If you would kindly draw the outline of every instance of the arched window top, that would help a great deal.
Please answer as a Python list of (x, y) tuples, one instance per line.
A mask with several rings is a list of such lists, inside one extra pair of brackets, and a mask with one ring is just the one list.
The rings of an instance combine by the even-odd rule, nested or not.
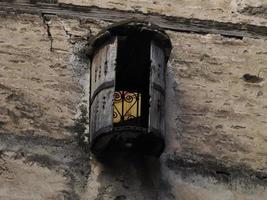
[(101, 31), (95, 36), (91, 38), (88, 42), (85, 47), (85, 52), (89, 57), (93, 57), (94, 53), (102, 46), (112, 38), (115, 36), (127, 36), (133, 34), (138, 34), (138, 33), (146, 36), (151, 40), (155, 41), (161, 48), (164, 52), (166, 60), (166, 62), (169, 58), (170, 53), (172, 48), (171, 42), (169, 37), (165, 32), (165, 31), (158, 26), (150, 22), (143, 21), (137, 20), (126, 20), (128, 21), (124, 21), (112, 24)]

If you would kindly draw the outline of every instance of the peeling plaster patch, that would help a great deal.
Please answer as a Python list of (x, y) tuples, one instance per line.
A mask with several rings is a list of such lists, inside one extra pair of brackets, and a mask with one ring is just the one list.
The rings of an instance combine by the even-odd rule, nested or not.
[(99, 188), (101, 187), (101, 183), (98, 180), (98, 179), (100, 175), (102, 170), (103, 170), (100, 164), (94, 161), (93, 161), (91, 166), (91, 172), (88, 178), (87, 183), (86, 190), (84, 194), (81, 199), (84, 200), (97, 199), (97, 198), (99, 194)]
[(238, 13), (250, 16), (254, 16), (258, 17), (267, 18), (267, 2), (264, 0), (235, 0), (236, 4), (236, 9)]
[[(179, 90), (179, 82), (175, 77), (175, 72), (174, 68), (170, 62), (167, 67), (166, 80), (166, 100), (165, 107), (166, 105), (165, 114), (166, 117), (165, 122), (166, 126), (165, 132), (165, 136), (164, 136), (166, 144), (165, 152), (170, 152), (177, 151), (180, 149), (180, 145), (178, 141), (177, 140), (177, 135), (181, 134), (181, 130), (179, 128), (177, 129), (172, 128), (172, 124), (176, 123), (175, 122), (174, 120), (178, 114), (179, 116), (181, 112), (179, 105), (179, 101), (180, 97), (179, 98), (180, 93), (178, 92)], [(177, 112), (172, 112), (174, 110)]]
[(174, 171), (184, 179), (189, 181), (191, 177), (197, 176), (206, 177), (209, 179), (213, 179), (216, 183), (224, 184), (226, 185), (231, 189), (236, 190), (237, 188), (241, 189), (242, 187), (245, 192), (249, 188), (253, 188), (257, 186), (267, 187), (267, 173), (263, 171), (256, 171), (244, 165), (232, 165), (224, 161), (220, 161), (213, 158), (209, 155), (193, 155), (189, 153), (187, 155), (181, 156), (177, 154), (170, 155), (166, 157), (166, 166), (170, 169)]
[(83, 144), (89, 148), (89, 107), (90, 101), (89, 103), (90, 96), (89, 98), (90, 91), (89, 93), (90, 85), (90, 60), (87, 56), (80, 53), (82, 48), (84, 48), (85, 43), (86, 41), (82, 42), (77, 42), (74, 46), (72, 50), (72, 53), (70, 57), (70, 62), (72, 65), (74, 71), (79, 78), (80, 76), (80, 85), (82, 86), (83, 90), (83, 95), (81, 101), (77, 106), (77, 112), (75, 116), (75, 127), (74, 125), (75, 130), (74, 130), (78, 135), (78, 137), (81, 142), (81, 144)]
[(39, 166), (35, 163), (31, 163), (25, 162), (24, 158), (14, 159), (14, 153), (10, 152), (4, 152), (1, 157), (0, 162), (1, 165), (0, 170), (0, 182), (1, 186), (0, 193), (0, 198), (3, 199), (60, 199), (62, 198), (67, 199), (65, 192), (69, 190), (68, 182), (62, 170), (58, 171)]
[[(200, 173), (194, 173), (194, 170), (201, 171), (201, 170), (198, 165), (196, 168), (192, 167), (192, 164), (189, 160), (188, 165), (185, 169), (190, 171), (186, 172), (180, 169), (183, 167), (177, 163), (174, 165), (176, 169), (168, 170), (170, 166), (163, 164), (162, 167), (162, 172), (164, 170), (163, 179), (170, 184), (170, 190), (173, 195), (180, 200), (189, 200), (193, 199), (206, 200), (214, 200), (215, 196), (219, 200), (242, 200), (247, 199), (256, 200), (263, 199), (267, 193), (266, 187), (261, 185), (247, 185), (246, 178), (242, 181), (235, 180), (231, 180), (230, 185), (220, 181), (214, 176), (204, 176)], [(168, 200), (173, 198), (167, 197), (166, 199), (166, 193), (164, 198), (161, 199)], [(166, 158), (168, 161), (168, 156), (161, 158), (163, 162)], [(223, 174), (218, 174), (219, 176), (223, 176)], [(206, 170), (202, 170), (203, 174)]]
[(78, 196), (82, 193), (85, 188), (87, 178), (90, 172), (90, 168), (89, 155), (84, 152), (77, 142), (69, 139), (64, 140), (62, 139), (55, 139), (47, 137), (42, 136), (22, 135), (16, 135), (9, 133), (4, 133), (0, 132), (0, 152), (6, 154), (8, 153), (12, 159), (18, 160), (22, 160), (25, 164), (38, 166), (40, 168), (62, 172), (62, 176), (66, 177), (66, 184), (68, 187), (64, 193), (67, 199), (78, 199)]
[(0, 37), (0, 41), (5, 41), (0, 47), (0, 55), (1, 64), (0, 71), (1, 77), (0, 84), (6, 87), (1, 90), (0, 98), (1, 106), (6, 108), (2, 111), (3, 121), (2, 130), (24, 134), (28, 133), (51, 136), (57, 138), (63, 138), (72, 134), (70, 127), (73, 127), (73, 113), (75, 112), (76, 102), (80, 101), (81, 89), (78, 76), (73, 76), (73, 70), (70, 66), (68, 53), (71, 49), (71, 44), (69, 50), (58, 48), (57, 44), (67, 44), (69, 41), (62, 40), (53, 32), (55, 27), (50, 24), (50, 33), (53, 38), (53, 52), (50, 51), (50, 41), (48, 37), (47, 28), (43, 22), (43, 18), (39, 16), (22, 14), (23, 15), (7, 15), (4, 20), (0, 20), (0, 30), (4, 32)]
[(138, 200), (157, 199), (159, 195), (161, 189), (158, 182), (160, 177), (159, 164), (158, 160), (152, 158), (126, 154), (122, 153), (121, 154), (115, 153), (117, 154), (109, 154), (107, 158), (101, 163), (93, 159), (92, 163), (92, 171), (94, 171), (91, 175), (88, 180), (87, 191), (84, 193), (88, 194), (83, 196), (85, 200), (87, 195), (89, 200), (94, 199), (98, 200), (109, 199), (119, 199), (124, 198), (132, 200)]

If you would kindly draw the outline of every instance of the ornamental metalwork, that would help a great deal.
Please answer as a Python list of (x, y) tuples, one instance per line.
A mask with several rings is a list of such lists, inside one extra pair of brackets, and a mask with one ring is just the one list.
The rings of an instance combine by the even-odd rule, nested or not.
[(115, 91), (114, 96), (114, 104), (113, 121), (116, 125), (116, 123), (125, 124), (123, 123), (128, 124), (128, 122), (134, 121), (135, 123), (139, 123), (137, 122), (140, 121), (141, 111), (141, 94), (136, 92), (120, 91)]

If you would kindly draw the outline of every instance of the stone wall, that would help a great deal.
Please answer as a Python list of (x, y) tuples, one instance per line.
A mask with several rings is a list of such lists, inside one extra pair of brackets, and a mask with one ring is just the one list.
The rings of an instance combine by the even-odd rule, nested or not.
[[(166, 0), (162, 1), (158, 0), (129, 0), (125, 1), (115, 0), (109, 1), (111, 0), (58, 0), (59, 3), (64, 3), (77, 5), (90, 6), (96, 6), (104, 8), (108, 8), (131, 11), (147, 13), (156, 13), (169, 16), (180, 16), (190, 18), (207, 19), (220, 21), (249, 23), (261, 25), (262, 24), (266, 25), (266, 12), (267, 4), (266, 0), (215, 0), (217, 1), (209, 0), (203, 0), (199, 1), (189, 0)], [(263, 17), (264, 19), (260, 19)]]
[[(88, 88), (88, 59), (79, 53), (85, 42), (111, 22), (100, 20), (59, 17), (48, 13), (39, 15), (1, 11), (0, 20), (0, 173), (0, 199), (63, 199), (114, 200), (173, 200), (264, 200), (267, 195), (266, 185), (267, 169), (267, 152), (265, 131), (267, 127), (266, 77), (267, 71), (267, 43), (265, 39), (247, 38), (231, 38), (213, 34), (201, 34), (167, 31), (173, 44), (173, 49), (167, 71), (166, 134), (166, 149), (160, 159), (120, 155), (110, 155), (111, 159), (101, 162), (95, 159), (81, 141), (80, 134), (88, 130), (86, 112)], [(127, 5), (118, 2), (88, 1), (83, 4), (89, 6), (94, 5), (127, 10), (157, 13), (201, 18), (241, 22), (250, 19), (249, 23), (265, 25), (265, 4), (259, 0), (257, 4), (253, 1), (219, 1), (215, 3), (206, 0), (200, 4), (193, 1), (179, 2), (187, 8), (180, 12), (177, 1), (165, 1), (141, 2), (127, 1)], [(65, 3), (74, 3), (69, 1), (59, 1)]]

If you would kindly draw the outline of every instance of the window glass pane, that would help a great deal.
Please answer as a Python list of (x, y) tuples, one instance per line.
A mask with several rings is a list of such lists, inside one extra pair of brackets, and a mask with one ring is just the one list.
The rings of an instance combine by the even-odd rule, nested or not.
[(119, 91), (115, 91), (114, 98), (114, 107), (113, 122), (115, 123), (119, 123), (134, 120), (140, 117), (141, 115), (141, 94), (136, 92)]

